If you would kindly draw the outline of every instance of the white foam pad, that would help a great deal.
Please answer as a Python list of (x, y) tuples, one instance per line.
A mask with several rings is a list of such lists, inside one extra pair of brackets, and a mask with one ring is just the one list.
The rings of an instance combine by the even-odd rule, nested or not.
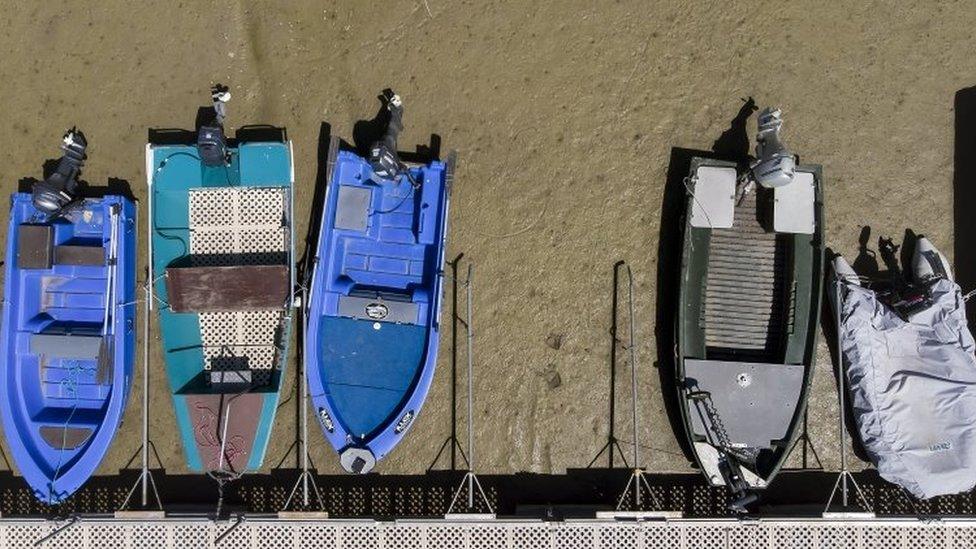
[(816, 193), (814, 175), (808, 172), (797, 171), (792, 182), (786, 185), (775, 188), (774, 213), (773, 223), (775, 232), (784, 233), (813, 234), (815, 230), (815, 205)]
[(732, 228), (734, 217), (735, 188), (737, 176), (735, 168), (727, 167), (701, 166), (696, 172), (692, 212), (690, 223), (694, 227), (711, 228)]

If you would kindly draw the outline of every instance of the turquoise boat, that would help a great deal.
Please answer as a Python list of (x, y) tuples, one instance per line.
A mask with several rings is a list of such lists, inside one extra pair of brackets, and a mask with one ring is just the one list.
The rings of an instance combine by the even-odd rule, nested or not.
[(267, 137), (249, 138), (240, 130), (237, 139), (223, 138), (223, 102), (215, 91), (216, 124), (199, 128), (196, 143), (148, 144), (146, 151), (154, 306), (158, 312), (165, 364), (188, 468), (195, 471), (236, 475), (261, 468), (271, 433), (287, 358), (295, 284), (293, 263), (293, 151), (282, 130), (278, 141)]

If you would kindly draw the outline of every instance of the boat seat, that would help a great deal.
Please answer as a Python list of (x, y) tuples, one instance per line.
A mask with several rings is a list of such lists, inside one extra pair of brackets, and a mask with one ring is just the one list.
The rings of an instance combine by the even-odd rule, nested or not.
[(59, 265), (86, 266), (101, 266), (105, 265), (105, 249), (99, 246), (60, 245), (54, 247), (53, 259), (53, 263)]
[(373, 189), (346, 185), (341, 185), (338, 190), (338, 197), (335, 216), (334, 227), (337, 229), (367, 232), (369, 208)]
[(417, 303), (372, 297), (339, 295), (338, 304), (338, 316), (354, 318), (363, 320), (413, 324), (418, 322), (417, 316), (419, 307)]
[(697, 167), (692, 205), (692, 213), (690, 222), (692, 227), (717, 229), (722, 228), (732, 228), (734, 219), (735, 193), (737, 174), (736, 169), (732, 167), (701, 166)]
[(52, 254), (53, 232), (52, 227), (48, 225), (42, 225), (20, 224), (18, 230), (17, 265), (18, 269), (50, 269), (52, 264)]
[(103, 337), (90, 335), (71, 335), (43, 334), (31, 334), (29, 342), (29, 349), (32, 354), (69, 359), (99, 360)]
[(290, 290), (290, 275), (287, 265), (236, 265), (232, 266), (172, 267), (166, 269), (166, 283), (168, 302), (172, 311), (178, 313), (189, 313), (270, 310), (279, 309), (285, 306)]
[(83, 445), (90, 437), (94, 430), (86, 427), (56, 426), (44, 425), (39, 428), (39, 432), (43, 440), (54, 449), (73, 450)]
[(89, 335), (51, 334), (43, 333), (31, 335), (29, 344), (30, 352), (35, 355), (61, 359), (90, 360), (96, 361), (96, 369), (95, 380), (97, 384), (106, 385), (111, 383), (114, 372), (114, 360), (105, 344), (105, 338), (101, 336)]
[(792, 183), (774, 188), (774, 212), (773, 219), (774, 231), (778, 233), (813, 234), (815, 230), (815, 202), (816, 198), (815, 185), (815, 179), (813, 173), (796, 171)]

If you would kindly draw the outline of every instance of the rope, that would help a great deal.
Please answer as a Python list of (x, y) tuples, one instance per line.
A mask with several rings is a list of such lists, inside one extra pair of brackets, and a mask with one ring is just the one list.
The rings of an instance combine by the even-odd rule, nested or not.
[(689, 185), (691, 179), (690, 177), (686, 177), (682, 179), (682, 183), (685, 189), (687, 194), (689, 195), (705, 216), (707, 221), (708, 221), (709, 227), (713, 227), (713, 224), (707, 211), (704, 206), (697, 198), (694, 194)]
[(56, 487), (56, 483), (60, 475), (61, 469), (63, 465), (64, 452), (67, 441), (67, 433), (74, 415), (79, 403), (77, 387), (79, 376), (82, 372), (89, 371), (93, 369), (84, 368), (79, 360), (71, 360), (68, 376), (59, 382), (59, 388), (62, 393), (67, 393), (74, 399), (74, 403), (68, 416), (63, 425), (62, 438), (61, 446), (59, 450), (58, 461), (50, 486), (49, 498), (53, 500), (57, 494)]
[(963, 295), (963, 301), (968, 302), (970, 298), (976, 295), (976, 289), (974, 289)]
[(385, 210), (378, 210), (369, 215), (384, 214), (391, 213), (397, 210), (410, 198), (414, 196), (416, 191), (420, 188), (420, 184), (406, 170), (405, 174), (411, 186), (411, 191), (400, 200), (396, 205), (389, 209)]
[(486, 233), (475, 231), (475, 234), (489, 238), (500, 239), (505, 239), (517, 236), (532, 230), (544, 217), (550, 204), (551, 198), (547, 198), (539, 214), (532, 222), (520, 229), (506, 234), (498, 234)]
[[(68, 370), (68, 375), (59, 382), (59, 389), (62, 395), (66, 394), (74, 400), (71, 410), (62, 427), (62, 438), (58, 454), (58, 461), (50, 485), (49, 497), (53, 500), (57, 495), (56, 484), (63, 466), (68, 430), (79, 405), (78, 388), (79, 377), (84, 373), (91, 373), (93, 377), (97, 368), (85, 368), (81, 360), (74, 359), (66, 361), (70, 366)], [(112, 336), (116, 307), (112, 303), (115, 292), (115, 278), (118, 267), (117, 257), (119, 211), (113, 208), (110, 215), (111, 225), (109, 233), (106, 281), (104, 318), (101, 332), (103, 338)]]

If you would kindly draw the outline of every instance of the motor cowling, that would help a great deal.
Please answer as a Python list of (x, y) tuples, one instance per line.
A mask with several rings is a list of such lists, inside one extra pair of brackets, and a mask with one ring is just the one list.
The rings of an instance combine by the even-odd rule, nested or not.
[(758, 116), (758, 129), (756, 151), (758, 158), (752, 166), (753, 177), (762, 187), (770, 188), (780, 187), (792, 183), (795, 173), (796, 162), (794, 154), (785, 147), (780, 137), (780, 132), (782, 125), (782, 111), (774, 108), (767, 108)]

